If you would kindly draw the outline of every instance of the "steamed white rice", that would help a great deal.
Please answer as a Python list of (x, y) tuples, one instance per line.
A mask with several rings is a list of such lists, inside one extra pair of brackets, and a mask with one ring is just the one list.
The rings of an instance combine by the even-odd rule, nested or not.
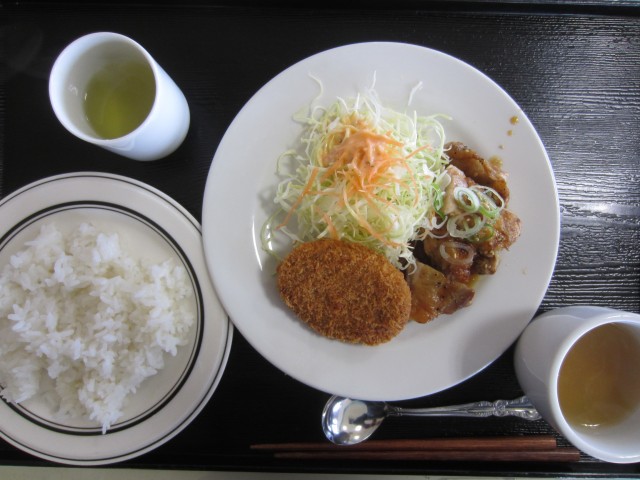
[(38, 395), (52, 403), (58, 418), (88, 418), (101, 426), (103, 433), (121, 418), (128, 397), (136, 391), (143, 381), (163, 368), (165, 354), (176, 355), (178, 347), (186, 343), (189, 329), (195, 321), (192, 287), (185, 268), (172, 259), (156, 264), (148, 264), (131, 257), (121, 248), (118, 233), (103, 233), (90, 224), (82, 224), (70, 234), (64, 235), (51, 223), (42, 226), (39, 235), (11, 258), (0, 274), (0, 395), (10, 402), (19, 403)]

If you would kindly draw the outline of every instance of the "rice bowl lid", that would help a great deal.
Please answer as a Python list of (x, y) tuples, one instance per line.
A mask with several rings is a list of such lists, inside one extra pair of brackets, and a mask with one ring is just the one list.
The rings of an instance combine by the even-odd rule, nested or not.
[[(80, 222), (87, 221), (108, 231), (117, 231), (131, 253), (155, 261), (171, 257), (186, 268), (193, 291), (197, 315), (187, 344), (179, 349), (177, 356), (168, 358), (164, 369), (144, 382), (124, 410), (124, 416), (103, 435), (100, 426), (82, 419), (60, 421), (42, 400), (30, 400), (21, 405), (0, 401), (0, 437), (18, 448), (41, 458), (55, 462), (76, 465), (98, 465), (118, 462), (139, 456), (165, 443), (187, 426), (204, 407), (215, 391), (224, 371), (232, 342), (233, 329), (210, 281), (203, 254), (200, 226), (190, 213), (167, 195), (144, 183), (122, 176), (91, 172), (80, 172), (49, 177), (25, 186), (0, 201), (0, 265), (5, 265), (11, 255), (22, 248), (26, 240), (35, 237), (42, 224), (53, 222), (65, 232)], [(127, 206), (136, 205), (135, 212)]]

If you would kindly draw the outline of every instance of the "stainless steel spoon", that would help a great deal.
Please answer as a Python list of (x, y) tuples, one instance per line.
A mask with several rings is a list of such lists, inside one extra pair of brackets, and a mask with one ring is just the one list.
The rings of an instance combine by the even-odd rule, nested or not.
[(370, 437), (388, 416), (412, 416), (425, 417), (429, 416), (468, 417), (474, 417), (479, 418), (493, 416), (499, 417), (514, 416), (527, 420), (536, 420), (541, 418), (537, 411), (525, 396), (512, 400), (481, 401), (467, 404), (439, 407), (409, 409), (390, 405), (384, 402), (362, 401), (336, 396), (332, 396), (327, 402), (322, 413), (322, 426), (326, 437), (332, 442), (339, 445), (352, 445), (362, 442)]

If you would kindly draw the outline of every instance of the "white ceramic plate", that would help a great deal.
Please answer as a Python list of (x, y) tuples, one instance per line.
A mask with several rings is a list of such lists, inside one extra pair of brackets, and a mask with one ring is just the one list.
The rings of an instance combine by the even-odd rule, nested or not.
[[(544, 295), (554, 267), (559, 239), (559, 206), (553, 172), (542, 143), (523, 111), (500, 87), (476, 69), (448, 55), (422, 47), (395, 43), (367, 43), (345, 46), (314, 55), (288, 68), (260, 89), (241, 110), (225, 134), (214, 157), (205, 191), (202, 222), (205, 253), (219, 297), (237, 328), (263, 356), (287, 374), (322, 391), (356, 398), (378, 400), (402, 400), (441, 391), (470, 377), (500, 356), (514, 341), (534, 315)], [(260, 229), (273, 210), (276, 160), (282, 152), (295, 146), (303, 128), (291, 117), (318, 96), (318, 85), (309, 75), (321, 79), (324, 89), (318, 104), (329, 105), (339, 96), (349, 97), (371, 85), (375, 74), (375, 88), (384, 104), (398, 110), (405, 109), (412, 89), (421, 81), (424, 86), (413, 95), (411, 107), (421, 114), (445, 113), (454, 119), (444, 123), (448, 139), (462, 141), (486, 157), (497, 155), (503, 159), (512, 194), (510, 208), (524, 221), (521, 238), (502, 258), (500, 269), (494, 276), (481, 279), (472, 305), (450, 316), (442, 316), (427, 325), (411, 322), (396, 339), (377, 347), (356, 346), (329, 340), (312, 333), (285, 307), (278, 294), (274, 274), (275, 264), (260, 246)], [(510, 120), (515, 116), (519, 119), (515, 126)]]
[(122, 247), (155, 263), (172, 257), (186, 268), (192, 282), (197, 319), (190, 332), (189, 344), (179, 348), (177, 357), (166, 356), (166, 368), (144, 382), (125, 408), (123, 418), (103, 435), (100, 427), (83, 419), (58, 420), (43, 401), (30, 400), (20, 405), (12, 405), (0, 400), (0, 436), (13, 445), (36, 456), (56, 462), (79, 465), (94, 465), (114, 463), (138, 456), (166, 442), (187, 426), (203, 408), (217, 387), (225, 367), (232, 341), (233, 328), (214, 291), (205, 263), (199, 224), (185, 209), (157, 189), (129, 178), (101, 173), (82, 172), (51, 177), (30, 184), (0, 201), (0, 265), (5, 265), (11, 255), (24, 247), (24, 241), (36, 237), (42, 224), (52, 222), (61, 230), (76, 228), (81, 222), (90, 222), (100, 229), (118, 232)]

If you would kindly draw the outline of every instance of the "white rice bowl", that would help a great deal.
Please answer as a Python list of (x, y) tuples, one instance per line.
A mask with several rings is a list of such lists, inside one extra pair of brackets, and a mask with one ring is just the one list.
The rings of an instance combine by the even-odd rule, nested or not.
[(122, 417), (128, 397), (136, 391), (144, 380), (154, 375), (164, 367), (166, 354), (175, 356), (179, 347), (187, 343), (189, 330), (196, 320), (192, 287), (186, 269), (171, 258), (159, 263), (147, 263), (130, 257), (121, 247), (117, 233), (106, 233), (85, 222), (65, 236), (51, 223), (42, 226), (39, 235), (11, 258), (0, 273), (0, 395), (9, 402), (20, 403), (40, 395), (55, 410), (57, 418), (87, 418), (99, 425), (104, 433)]

